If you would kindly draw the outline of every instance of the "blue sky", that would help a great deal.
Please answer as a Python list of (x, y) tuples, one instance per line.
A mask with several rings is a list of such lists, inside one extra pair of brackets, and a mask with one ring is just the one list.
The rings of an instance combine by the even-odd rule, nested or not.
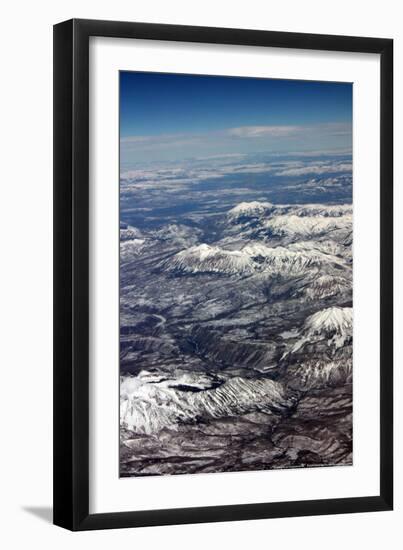
[(172, 161), (215, 154), (224, 154), (264, 152), (313, 151), (351, 148), (352, 102), (352, 85), (347, 83), (334, 83), (248, 78), (150, 73), (120, 72), (120, 117), (121, 159), (126, 166), (143, 161)]

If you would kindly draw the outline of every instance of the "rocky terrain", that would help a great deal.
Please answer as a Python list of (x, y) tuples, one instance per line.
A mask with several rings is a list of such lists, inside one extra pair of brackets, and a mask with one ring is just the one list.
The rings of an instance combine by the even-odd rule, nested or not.
[[(214, 194), (199, 195), (190, 178), (182, 183), (182, 189), (173, 192), (164, 178), (160, 189), (166, 205), (152, 208), (142, 186), (132, 174), (122, 187), (120, 281), (121, 285), (120, 306), (121, 429), (120, 476), (133, 476), (342, 465), (352, 465), (352, 228), (351, 177), (347, 174), (329, 174), (314, 186), (311, 179), (291, 178), (288, 202), (275, 201), (283, 192), (284, 183), (263, 195), (259, 180), (246, 201), (227, 194), (226, 178)], [(179, 198), (184, 195), (191, 208), (183, 208)]]

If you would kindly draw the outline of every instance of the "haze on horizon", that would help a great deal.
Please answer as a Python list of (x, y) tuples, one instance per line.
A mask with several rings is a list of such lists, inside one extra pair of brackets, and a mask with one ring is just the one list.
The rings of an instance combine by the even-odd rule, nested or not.
[(121, 71), (120, 76), (120, 146), (121, 166), (126, 168), (141, 162), (176, 162), (185, 159), (216, 155), (227, 155), (280, 152), (316, 152), (333, 150), (352, 151), (352, 83), (342, 83), (269, 79), (255, 78), (132, 72)]

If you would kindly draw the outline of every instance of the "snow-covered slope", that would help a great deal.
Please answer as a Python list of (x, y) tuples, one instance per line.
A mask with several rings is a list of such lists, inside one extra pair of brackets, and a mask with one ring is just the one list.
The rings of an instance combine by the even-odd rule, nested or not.
[(353, 308), (330, 307), (317, 312), (306, 319), (299, 333), (298, 339), (293, 343), (290, 350), (282, 356), (287, 362), (287, 370), (286, 377), (287, 383), (292, 389), (306, 391), (312, 388), (317, 388), (333, 386), (341, 386), (352, 383), (352, 338)]
[(258, 217), (265, 218), (282, 215), (294, 215), (300, 217), (338, 217), (352, 215), (353, 211), (351, 204), (328, 205), (326, 204), (273, 204), (269, 202), (252, 201), (250, 202), (242, 202), (237, 205), (227, 212), (227, 216), (230, 220), (235, 221), (239, 218), (244, 217)]
[(331, 274), (323, 274), (316, 277), (305, 286), (296, 290), (295, 295), (304, 296), (311, 300), (317, 300), (347, 293), (351, 290), (351, 278), (344, 277)]
[(143, 238), (143, 236), (141, 232), (138, 228), (131, 226), (125, 226), (127, 227), (120, 228), (120, 242), (135, 239), (139, 239)]
[(352, 231), (352, 218), (351, 214), (347, 214), (338, 216), (323, 215), (307, 216), (302, 216), (295, 213), (279, 215), (270, 218), (263, 224), (269, 235), (281, 237), (285, 236), (295, 238), (295, 237), (302, 238), (313, 237), (327, 234), (336, 230)]
[(299, 351), (307, 344), (312, 344), (319, 341), (327, 341), (327, 345), (337, 349), (340, 348), (350, 341), (352, 337), (353, 317), (353, 308), (349, 307), (331, 307), (319, 311), (308, 317), (305, 321), (301, 331), (301, 337), (294, 345), (291, 351), (293, 353)]
[(310, 250), (301, 251), (279, 246), (274, 248), (268, 247), (263, 244), (255, 243), (257, 244), (248, 245), (242, 249), (243, 253), (249, 256), (254, 260), (257, 272), (259, 270), (276, 274), (300, 274), (311, 268), (318, 267), (327, 261), (326, 257), (318, 251)]
[(341, 386), (352, 383), (352, 363), (351, 356), (342, 360), (325, 361), (309, 360), (292, 366), (287, 373), (287, 381), (290, 387), (296, 390), (306, 391), (313, 388), (317, 388), (333, 386)]
[(120, 255), (121, 261), (126, 261), (138, 255), (142, 250), (144, 246), (145, 240), (143, 239), (132, 239), (130, 240), (126, 240), (120, 243)]
[(244, 202), (240, 203), (230, 210), (227, 215), (230, 220), (236, 220), (245, 216), (256, 216), (264, 214), (270, 211), (273, 207), (272, 203), (266, 202), (253, 201), (249, 202)]
[(168, 260), (166, 264), (169, 270), (185, 273), (198, 273), (247, 274), (253, 272), (253, 263), (252, 259), (241, 251), (236, 251), (224, 250), (217, 246), (210, 246), (205, 243), (200, 245), (191, 247), (178, 253)]
[(145, 241), (142, 234), (140, 230), (134, 227), (128, 225), (120, 228), (120, 257), (121, 261), (127, 261), (136, 256), (142, 251)]
[(227, 214), (224, 231), (231, 239), (236, 235), (249, 239), (254, 239), (261, 241), (270, 242), (271, 240), (293, 242), (318, 238), (330, 240), (342, 244), (350, 245), (352, 230), (352, 206), (348, 204), (333, 205), (317, 204), (292, 205), (288, 204), (273, 204), (266, 202), (253, 201), (249, 203), (243, 202), (229, 210)]
[[(204, 379), (194, 380), (187, 374), (171, 379), (150, 376), (150, 373), (142, 371), (137, 377), (126, 377), (122, 379), (120, 393), (121, 397), (120, 414), (122, 427), (137, 433), (155, 433), (165, 428), (177, 429), (179, 424), (191, 423), (200, 418), (209, 419), (235, 416), (255, 411), (278, 414), (284, 412), (295, 404), (295, 396), (289, 392), (287, 396), (282, 385), (269, 379), (248, 379), (240, 377), (233, 377), (216, 388), (207, 387), (208, 381)], [(184, 385), (195, 390), (183, 391)]]
[(340, 257), (345, 259), (350, 257), (350, 250), (344, 246), (334, 241), (330, 240), (319, 240), (314, 239), (310, 240), (304, 240), (290, 243), (287, 247), (289, 250), (302, 252), (307, 251), (318, 251), (324, 254), (336, 257)]
[(303, 205), (297, 205), (292, 208), (293, 213), (298, 216), (314, 216), (335, 217), (339, 217), (347, 215), (352, 215), (353, 212), (352, 205), (348, 204), (334, 205), (312, 204), (305, 204)]
[(218, 246), (211, 246), (203, 244), (191, 247), (176, 254), (162, 264), (170, 270), (186, 274), (203, 273), (237, 274), (242, 275), (260, 272), (271, 274), (293, 275), (302, 274), (310, 269), (318, 268), (327, 264), (342, 264), (341, 260), (333, 255), (324, 253), (319, 249), (322, 247), (291, 245), (287, 247), (270, 247), (261, 242), (251, 242), (239, 250), (226, 250)]
[(156, 239), (169, 242), (175, 245), (186, 247), (185, 246), (193, 245), (197, 243), (200, 232), (200, 230), (183, 225), (179, 224), (169, 224), (162, 229), (152, 232), (152, 238)]
[(308, 317), (304, 324), (304, 333), (306, 336), (327, 335), (332, 335), (337, 334), (342, 336), (351, 334), (353, 318), (353, 309), (350, 307), (340, 308), (342, 307), (332, 307), (320, 311)]

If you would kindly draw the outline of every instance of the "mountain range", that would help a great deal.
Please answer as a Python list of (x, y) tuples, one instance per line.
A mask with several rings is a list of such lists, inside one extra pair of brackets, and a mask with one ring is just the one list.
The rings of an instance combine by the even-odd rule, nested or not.
[(225, 211), (200, 208), (197, 218), (188, 211), (181, 215), (179, 223), (149, 224), (140, 228), (128, 223), (121, 223), (120, 265), (121, 476), (246, 470), (311, 466), (348, 465), (352, 463), (352, 342), (353, 335), (352, 282), (352, 206), (348, 203), (282, 203), (254, 200), (240, 202)]

